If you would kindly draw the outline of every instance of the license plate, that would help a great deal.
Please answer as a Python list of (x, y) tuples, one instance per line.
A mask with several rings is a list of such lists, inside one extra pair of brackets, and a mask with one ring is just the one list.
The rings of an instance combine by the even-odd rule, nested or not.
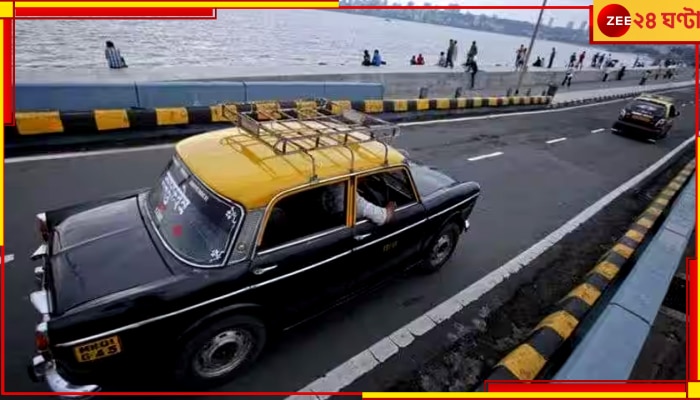
[(121, 345), (118, 336), (113, 336), (96, 341), (80, 345), (74, 347), (74, 351), (76, 358), (79, 362), (88, 362), (115, 355), (121, 352)]
[(643, 116), (639, 116), (633, 115), (632, 117), (633, 119), (642, 121), (646, 122), (650, 121), (650, 118)]

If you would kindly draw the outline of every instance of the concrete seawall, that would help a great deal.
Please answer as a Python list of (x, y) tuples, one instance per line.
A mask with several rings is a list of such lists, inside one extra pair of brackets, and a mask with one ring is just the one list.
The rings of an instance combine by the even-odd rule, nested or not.
[[(18, 111), (41, 110), (87, 110), (103, 108), (134, 108), (206, 106), (224, 102), (244, 102), (274, 100), (293, 100), (323, 97), (335, 100), (398, 99), (418, 98), (422, 88), (427, 89), (426, 96), (432, 98), (454, 98), (459, 89), (466, 94), (470, 88), (470, 76), (460, 68), (449, 70), (433, 66), (419, 66), (414, 68), (398, 67), (375, 68), (362, 67), (348, 68), (344, 72), (328, 73), (328, 67), (302, 71), (289, 68), (284, 76), (261, 69), (258, 74), (249, 73), (233, 76), (228, 69), (211, 69), (174, 73), (165, 72), (157, 77), (137, 71), (123, 71), (124, 74), (112, 75), (97, 70), (94, 75), (72, 80), (59, 79), (26, 81), (26, 77), (16, 84), (16, 105)], [(516, 87), (519, 73), (507, 68), (492, 67), (476, 74), (475, 85), (471, 95), (505, 95)], [(563, 69), (532, 68), (524, 77), (521, 94), (541, 95), (549, 83), (560, 84), (567, 72)], [(574, 73), (573, 84), (602, 82), (603, 71), (596, 69), (585, 69)], [(624, 80), (637, 82), (647, 69), (627, 69)], [(691, 68), (675, 70), (675, 80), (691, 79), (693, 72)], [(662, 76), (665, 70), (652, 67), (652, 81), (658, 72)], [(619, 70), (611, 70), (609, 79), (614, 80)]]

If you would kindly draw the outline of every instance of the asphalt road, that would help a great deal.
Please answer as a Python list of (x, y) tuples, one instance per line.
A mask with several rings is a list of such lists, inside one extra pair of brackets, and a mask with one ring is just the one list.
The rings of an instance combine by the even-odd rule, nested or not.
[[(623, 102), (536, 114), (403, 127), (397, 144), (417, 160), (434, 165), (463, 180), (474, 180), (482, 184), (483, 194), (473, 214), (471, 231), (462, 240), (452, 259), (440, 273), (429, 276), (408, 275), (397, 280), (395, 284), (340, 308), (286, 335), (282, 343), (270, 349), (250, 372), (220, 389), (228, 391), (295, 391), (472, 283), (538, 241), (592, 203), (660, 158), (694, 133), (693, 105), (684, 106), (670, 136), (656, 145), (610, 134), (609, 128)], [(37, 212), (152, 184), (172, 153), (172, 149), (159, 149), (6, 164), (6, 254), (15, 256), (6, 266), (6, 337), (5, 341), (6, 387), (8, 391), (46, 390), (46, 386), (29, 382), (24, 367), (33, 354), (33, 330), (38, 317), (28, 301), (28, 294), (33, 288), (33, 264), (28, 258), (38, 244), (34, 216)], [(694, 96), (690, 86), (673, 93), (683, 103), (690, 103)], [(469, 161), (475, 157), (497, 153), (501, 155)]]

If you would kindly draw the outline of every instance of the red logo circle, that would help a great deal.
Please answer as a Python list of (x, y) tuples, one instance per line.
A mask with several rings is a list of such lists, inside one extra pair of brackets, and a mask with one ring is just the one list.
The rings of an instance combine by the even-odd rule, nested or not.
[(630, 28), (631, 22), (631, 17), (629, 11), (624, 6), (617, 4), (609, 4), (600, 11), (597, 18), (597, 24), (600, 31), (605, 35), (609, 37), (619, 37), (627, 33)]

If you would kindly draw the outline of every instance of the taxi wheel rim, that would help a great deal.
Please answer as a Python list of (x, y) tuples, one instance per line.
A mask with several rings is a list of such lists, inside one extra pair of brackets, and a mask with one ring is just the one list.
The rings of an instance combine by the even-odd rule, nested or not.
[(448, 233), (443, 233), (438, 239), (433, 247), (431, 254), (430, 261), (432, 265), (438, 265), (444, 261), (447, 257), (451, 251), (453, 244), (452, 236)]
[(196, 373), (202, 377), (207, 378), (217, 378), (227, 374), (234, 370), (243, 363), (252, 351), (254, 340), (252, 334), (246, 330), (240, 329), (231, 329), (219, 333), (213, 337), (202, 346), (195, 356), (193, 366)]

